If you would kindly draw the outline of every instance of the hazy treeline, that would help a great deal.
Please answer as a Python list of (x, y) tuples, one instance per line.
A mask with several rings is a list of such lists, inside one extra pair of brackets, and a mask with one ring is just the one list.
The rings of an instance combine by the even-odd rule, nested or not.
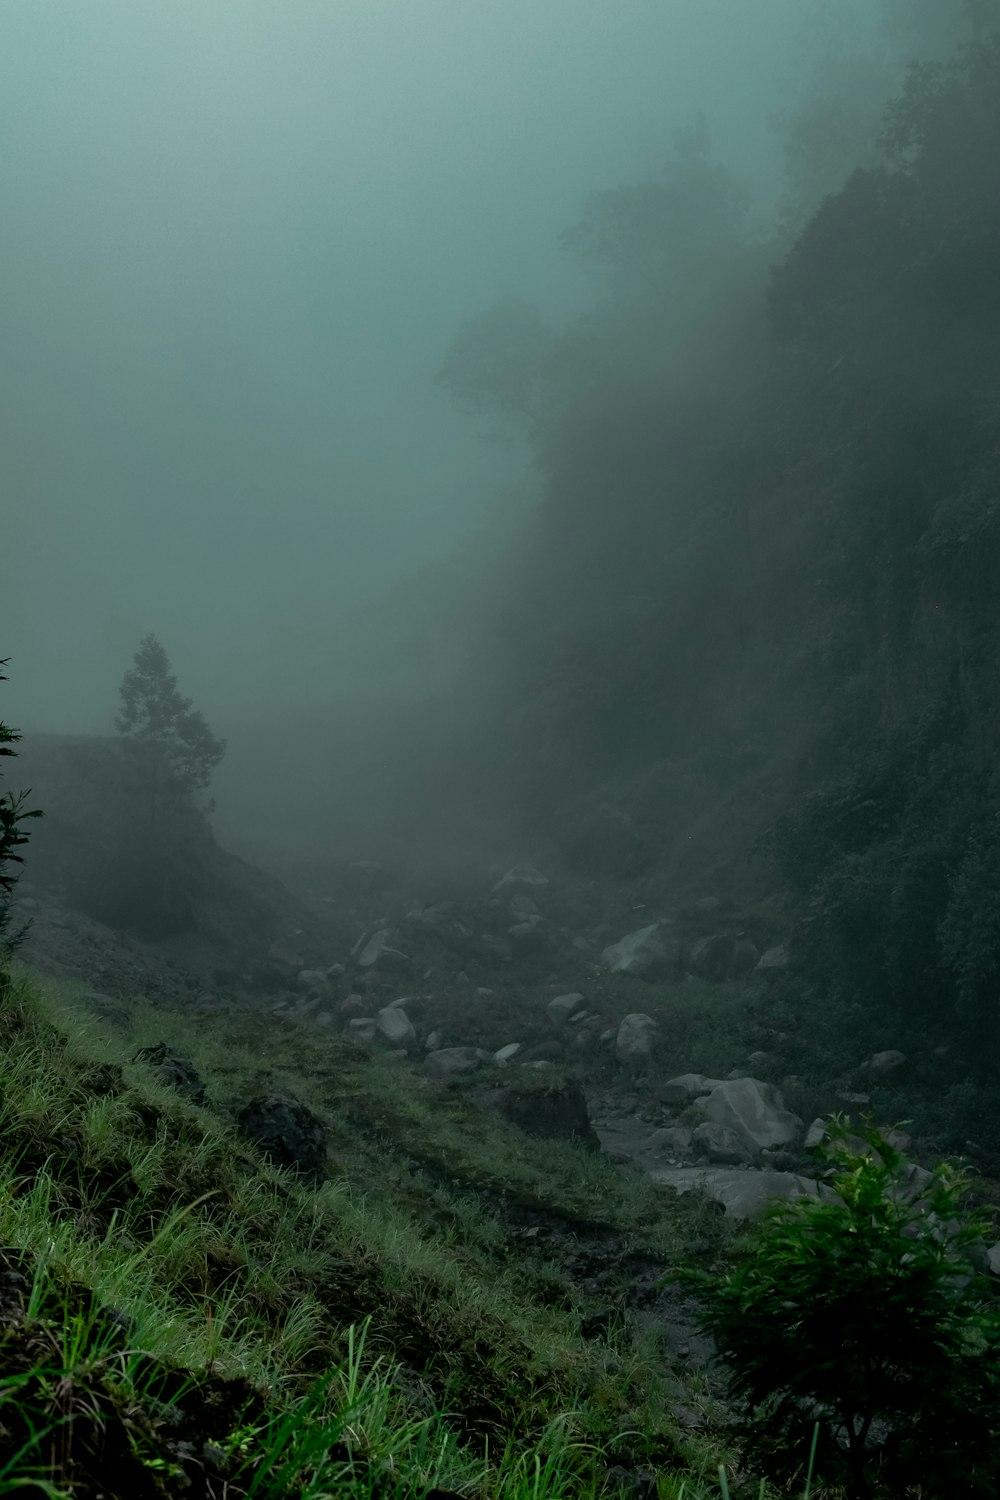
[(818, 987), (847, 1001), (877, 1001), (881, 1012), (959, 1020), (967, 1036), (990, 1028), (1000, 934), (990, 894), (1000, 877), (1000, 818), (994, 767), (1000, 727), (998, 322), (1000, 59), (996, 6), (885, 3), (884, 24), (899, 50), (864, 56), (842, 35), (819, 48), (813, 83), (777, 122), (787, 147), (786, 191), (767, 223), (714, 152), (704, 123), (678, 133), (660, 177), (595, 193), (565, 236), (566, 251), (592, 265), (601, 293), (585, 316), (554, 329), (527, 303), (508, 298), (459, 330), (440, 374), (456, 398), (530, 451), (534, 505), (407, 600), (412, 635), (462, 643), (438, 677), (371, 733), (339, 719), (340, 755), (327, 759), (330, 810), (353, 768), (369, 844), (419, 842), (429, 859), (449, 848), (545, 846), (586, 874), (780, 885), (798, 901), (800, 950)]

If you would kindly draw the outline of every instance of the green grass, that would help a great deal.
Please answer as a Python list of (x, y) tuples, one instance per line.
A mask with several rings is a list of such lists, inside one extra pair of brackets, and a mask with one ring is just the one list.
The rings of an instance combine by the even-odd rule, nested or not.
[[(32, 1481), (40, 1495), (176, 1494), (183, 1473), (191, 1496), (421, 1496), (436, 1487), (478, 1500), (597, 1497), (608, 1465), (645, 1466), (660, 1474), (662, 1494), (710, 1494), (725, 1429), (689, 1434), (670, 1414), (677, 1381), (655, 1334), (635, 1330), (625, 1296), (637, 1263), (680, 1266), (695, 1245), (702, 1263), (727, 1253), (730, 1233), (715, 1212), (575, 1145), (531, 1140), (475, 1104), (462, 1089), (444, 1090), (398, 1059), (368, 1053), (340, 1038), (238, 1009), (200, 1020), (130, 1001), (136, 1030), (126, 1043), (76, 1007), (72, 992), (25, 977), (6, 986), (0, 1006), (0, 1265), (23, 1290), (6, 1305), (0, 1276), (0, 1497)], [(234, 1132), (234, 1101), (274, 1089), (295, 1094), (321, 1113), (330, 1135), (329, 1180), (315, 1188), (269, 1163)], [(208, 1088), (208, 1107), (194, 1106), (130, 1060), (139, 1047), (164, 1039), (192, 1059)], [(601, 1339), (583, 1337), (581, 1323), (610, 1302), (622, 1307)], [(579, 1270), (596, 1245), (600, 1285)], [(107, 1476), (120, 1469), (129, 1482), (116, 1490)]]

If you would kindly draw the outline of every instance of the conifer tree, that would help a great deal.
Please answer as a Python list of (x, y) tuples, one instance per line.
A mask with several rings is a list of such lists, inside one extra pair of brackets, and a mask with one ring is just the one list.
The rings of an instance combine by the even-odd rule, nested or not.
[(189, 797), (207, 786), (212, 772), (225, 753), (225, 741), (214, 736), (204, 718), (179, 691), (166, 652), (153, 633), (143, 637), (130, 669), (125, 672), (120, 689), (122, 707), (115, 723), (142, 768), (142, 776), (154, 810), (164, 793)]

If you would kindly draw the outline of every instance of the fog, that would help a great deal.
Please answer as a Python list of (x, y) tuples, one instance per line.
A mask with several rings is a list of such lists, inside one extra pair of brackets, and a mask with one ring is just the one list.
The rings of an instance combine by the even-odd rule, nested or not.
[(788, 187), (779, 122), (838, 58), (848, 80), (861, 54), (885, 60), (882, 20), (901, 8), (801, 0), (566, 0), (183, 0), (139, 5), (133, 0), (11, 0), (0, 19), (0, 221), (2, 225), (3, 651), (13, 659), (7, 714), (25, 730), (105, 733), (114, 716), (118, 683), (142, 635), (156, 632), (183, 686), (248, 766), (258, 726), (327, 714), (346, 684), (358, 681), (388, 596), (531, 501), (533, 478), (527, 446), (460, 411), (434, 378), (456, 330), (499, 298), (526, 298), (557, 324), (600, 298), (594, 277), (559, 245), (591, 193), (657, 175), (676, 131), (707, 126), (715, 155), (748, 190), (756, 230), (765, 239)]

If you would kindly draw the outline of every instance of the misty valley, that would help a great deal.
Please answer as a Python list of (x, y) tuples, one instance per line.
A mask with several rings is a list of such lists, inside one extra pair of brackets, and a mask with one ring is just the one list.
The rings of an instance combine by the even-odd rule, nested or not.
[(4, 516), (0, 581), (0, 1496), (71, 1500), (992, 1500), (1000, 1479), (1000, 0), (309, 0), (41, 2), (0, 15)]

